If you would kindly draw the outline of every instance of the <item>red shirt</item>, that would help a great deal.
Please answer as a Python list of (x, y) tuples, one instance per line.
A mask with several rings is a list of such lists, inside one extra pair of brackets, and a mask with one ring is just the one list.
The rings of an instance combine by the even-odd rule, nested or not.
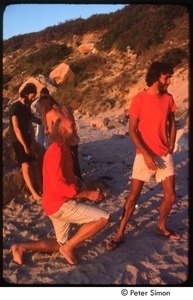
[[(138, 126), (138, 130), (140, 134), (143, 141), (152, 153), (159, 156), (164, 156), (169, 146), (169, 140), (167, 128), (168, 122), (168, 115), (176, 110), (176, 106), (173, 99), (172, 95), (168, 93), (162, 95), (156, 96), (150, 94), (144, 90), (134, 97), (131, 103), (129, 110), (129, 115), (139, 120)], [(139, 151), (137, 148), (137, 154)]]
[(65, 145), (61, 146), (56, 143), (52, 143), (47, 150), (44, 157), (43, 166), (43, 192), (42, 205), (46, 215), (49, 215), (54, 213), (59, 209), (61, 205), (69, 199), (74, 197), (77, 193), (77, 189), (75, 183), (75, 178), (74, 173), (73, 162), (71, 154), (69, 149)]

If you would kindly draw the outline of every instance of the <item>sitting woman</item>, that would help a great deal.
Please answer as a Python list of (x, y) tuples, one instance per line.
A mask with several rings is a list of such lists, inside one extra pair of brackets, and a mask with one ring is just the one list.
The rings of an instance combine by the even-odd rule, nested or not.
[[(75, 121), (74, 116), (70, 108), (65, 107), (67, 106), (62, 106), (50, 95), (45, 95), (40, 98), (40, 102), (42, 114), (42, 123), (46, 125), (45, 128), (45, 134), (49, 135), (52, 131), (53, 130), (53, 126), (57, 119), (65, 117), (66, 117), (70, 118), (75, 124)], [(78, 156), (78, 145), (71, 147), (72, 156), (73, 158), (75, 175), (81, 179), (82, 180)]]

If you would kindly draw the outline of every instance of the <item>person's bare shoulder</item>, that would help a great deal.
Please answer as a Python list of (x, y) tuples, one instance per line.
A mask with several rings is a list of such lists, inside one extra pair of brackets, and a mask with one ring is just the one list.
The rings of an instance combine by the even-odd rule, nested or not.
[(52, 118), (58, 114), (58, 113), (53, 107), (51, 110), (46, 113), (46, 118), (50, 118), (48, 119)]

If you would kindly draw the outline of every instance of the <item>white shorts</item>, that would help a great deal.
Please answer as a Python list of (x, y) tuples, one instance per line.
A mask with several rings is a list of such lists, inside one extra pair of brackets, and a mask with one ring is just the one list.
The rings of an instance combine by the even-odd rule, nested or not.
[(49, 216), (53, 224), (55, 232), (56, 237), (58, 244), (63, 245), (68, 239), (70, 231), (70, 225), (71, 223), (78, 224), (83, 224), (99, 220), (103, 218), (109, 219), (109, 213), (99, 208), (82, 202), (77, 200), (69, 200), (63, 204), (57, 212)]
[(132, 178), (140, 180), (140, 181), (149, 182), (152, 177), (155, 176), (155, 181), (158, 182), (164, 181), (166, 178), (175, 174), (174, 170), (173, 157), (170, 153), (165, 156), (155, 156), (154, 158), (157, 163), (158, 167), (155, 171), (149, 169), (145, 163), (143, 155), (140, 153), (141, 154), (136, 154), (134, 161), (132, 174)]

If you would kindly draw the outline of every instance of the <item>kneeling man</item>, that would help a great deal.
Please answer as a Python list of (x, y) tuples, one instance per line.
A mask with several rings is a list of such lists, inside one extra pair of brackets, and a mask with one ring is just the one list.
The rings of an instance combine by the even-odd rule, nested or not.
[[(52, 222), (55, 230), (56, 239), (48, 238), (37, 241), (30, 241), (20, 244), (14, 244), (11, 248), (14, 261), (19, 264), (23, 264), (23, 256), (24, 252), (29, 251), (60, 252), (69, 264), (76, 264), (76, 259), (74, 253), (74, 249), (85, 240), (92, 237), (103, 229), (107, 225), (109, 218), (109, 213), (97, 207), (85, 203), (82, 199), (88, 199), (95, 202), (101, 201), (104, 197), (102, 192), (97, 190), (87, 190), (85, 185), (75, 177), (74, 172), (72, 155), (70, 151), (70, 147), (76, 145), (79, 141), (75, 124), (68, 118), (57, 119), (54, 125), (53, 131), (50, 137), (51, 144), (45, 153), (43, 165), (43, 193), (42, 204), (45, 214), (48, 215)], [(79, 230), (69, 239), (70, 223), (82, 224)]]

